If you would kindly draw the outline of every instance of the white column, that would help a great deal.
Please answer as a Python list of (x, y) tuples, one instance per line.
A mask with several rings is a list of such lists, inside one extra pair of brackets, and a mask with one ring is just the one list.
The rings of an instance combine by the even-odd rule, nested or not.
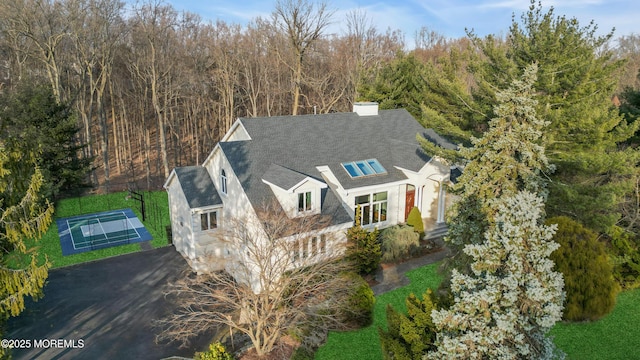
[(446, 198), (445, 184), (442, 182), (440, 182), (439, 185), (438, 206), (437, 223), (443, 223), (445, 220), (445, 196)]

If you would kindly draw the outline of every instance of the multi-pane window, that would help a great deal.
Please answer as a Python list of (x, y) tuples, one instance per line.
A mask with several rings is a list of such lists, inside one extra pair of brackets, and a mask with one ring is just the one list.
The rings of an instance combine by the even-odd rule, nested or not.
[(377, 192), (379, 193), (368, 194), (355, 197), (355, 205), (360, 206), (361, 216), (361, 225), (366, 225), (379, 223), (387, 220), (387, 192)]
[(303, 193), (299, 193), (298, 196), (298, 212), (302, 212), (309, 211), (312, 209), (312, 193), (310, 192), (305, 192)]
[(227, 194), (227, 178), (225, 170), (223, 169), (221, 172), (220, 180), (221, 184), (220, 185), (221, 191), (223, 194)]
[(387, 220), (387, 192), (382, 192), (373, 194), (372, 213), (372, 223), (382, 222)]
[(204, 231), (214, 229), (216, 229), (218, 225), (217, 220), (217, 214), (216, 210), (211, 212), (203, 213), (201, 215), (201, 230)]

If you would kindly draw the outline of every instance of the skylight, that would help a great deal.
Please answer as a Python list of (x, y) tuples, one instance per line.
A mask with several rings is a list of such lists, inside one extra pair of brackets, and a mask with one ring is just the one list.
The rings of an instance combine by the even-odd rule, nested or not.
[(353, 178), (382, 174), (387, 172), (377, 159), (370, 159), (368, 160), (362, 160), (350, 162), (346, 162), (342, 163), (342, 165), (349, 175)]

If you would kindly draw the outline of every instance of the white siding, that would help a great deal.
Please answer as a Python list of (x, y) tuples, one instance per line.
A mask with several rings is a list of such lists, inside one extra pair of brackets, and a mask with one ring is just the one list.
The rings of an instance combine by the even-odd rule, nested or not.
[[(223, 217), (227, 219), (236, 218), (241, 218), (247, 215), (255, 216), (254, 210), (250, 202), (239, 181), (222, 150), (217, 146), (205, 164), (203, 164), (210, 174), (215, 187), (223, 201)], [(227, 177), (227, 194), (222, 193), (221, 184), (221, 170), (224, 169)]]
[(232, 126), (229, 133), (226, 134), (222, 140), (223, 141), (244, 141), (251, 140), (250, 136), (242, 124), (241, 120), (237, 120)]
[(347, 209), (353, 215), (355, 207), (355, 197), (363, 195), (387, 191), (387, 221), (380, 223), (367, 226), (382, 228), (398, 224), (405, 221), (406, 191), (406, 185), (410, 184), (416, 187), (416, 204), (420, 210), (423, 218), (437, 220), (437, 206), (440, 182), (447, 180), (450, 172), (448, 167), (436, 161), (430, 161), (418, 173), (400, 168), (408, 179), (394, 183), (344, 190), (329, 168), (325, 166), (318, 168), (326, 182), (331, 185), (340, 198)]
[[(448, 167), (437, 161), (430, 161), (417, 173), (405, 170), (402, 170), (408, 178), (407, 183), (416, 186), (416, 202), (421, 214), (422, 218), (428, 220), (428, 223), (435, 223), (438, 216), (438, 204), (439, 190), (442, 183), (448, 181), (450, 170)], [(402, 208), (400, 217), (404, 218), (404, 206)], [(406, 219), (402, 219), (401, 221), (406, 221)], [(406, 195), (404, 201), (406, 201)]]
[[(217, 145), (212, 153), (204, 164), (203, 164), (212, 177), (213, 182), (223, 201), (223, 206), (221, 210), (222, 225), (218, 227), (222, 230), (234, 220), (238, 221), (242, 220), (243, 224), (248, 227), (250, 231), (258, 236), (266, 237), (263, 232), (259, 227), (259, 222), (255, 211), (222, 150)], [(206, 251), (222, 254), (227, 260), (218, 264), (209, 264), (211, 268), (216, 268), (220, 265), (224, 266), (231, 274), (235, 276), (233, 269), (233, 262), (242, 260), (243, 248), (237, 244), (223, 243), (222, 242), (215, 245), (202, 246), (200, 254), (204, 256)], [(221, 188), (220, 175), (223, 168), (227, 178), (227, 194), (222, 193)], [(205, 234), (204, 242), (209, 241)], [(214, 246), (218, 246), (218, 249), (213, 249)]]
[(302, 215), (298, 213), (298, 194), (302, 193), (311, 192), (311, 202), (312, 206), (310, 212), (305, 212), (304, 215), (315, 214), (319, 214), (321, 210), (321, 191), (320, 186), (315, 182), (311, 181), (307, 181), (294, 189), (294, 193), (292, 196), (294, 203), (294, 211), (297, 216)]
[(278, 201), (286, 213), (290, 218), (296, 216), (297, 208), (297, 198), (293, 199), (296, 195), (289, 192), (277, 186), (270, 184), (268, 184), (275, 196)]
[(343, 199), (350, 208), (351, 213), (353, 214), (355, 210), (355, 197), (363, 195), (370, 195), (371, 200), (374, 193), (387, 192), (387, 217), (386, 221), (374, 224), (370, 224), (363, 227), (370, 228), (377, 227), (379, 229), (395, 225), (401, 221), (401, 219), (404, 215), (404, 208), (400, 208), (404, 203), (404, 199), (405, 195), (404, 190), (400, 190), (405, 186), (398, 186), (398, 184), (386, 184), (378, 186), (362, 188), (350, 189), (345, 198)]
[(195, 245), (193, 239), (193, 227), (191, 216), (191, 212), (181, 186), (177, 177), (173, 173), (173, 179), (170, 183), (167, 189), (170, 209), (170, 217), (172, 229), (172, 238), (175, 248), (186, 258), (191, 260), (195, 258)]

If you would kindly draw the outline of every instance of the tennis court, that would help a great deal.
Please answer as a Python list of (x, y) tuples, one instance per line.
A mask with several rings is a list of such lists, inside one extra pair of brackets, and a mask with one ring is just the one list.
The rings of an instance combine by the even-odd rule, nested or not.
[(141, 242), (151, 240), (151, 236), (142, 223), (131, 209), (123, 209), (111, 211), (77, 216), (58, 219), (56, 221), (63, 255), (68, 255), (127, 244)]

